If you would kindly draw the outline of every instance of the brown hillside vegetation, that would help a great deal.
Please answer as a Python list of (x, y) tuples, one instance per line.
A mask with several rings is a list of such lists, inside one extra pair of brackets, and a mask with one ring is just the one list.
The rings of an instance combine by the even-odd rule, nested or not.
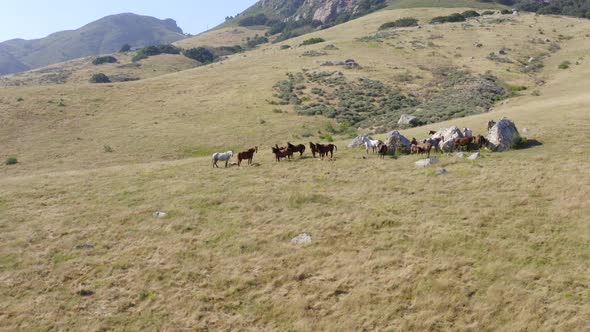
[[(504, 21), (472, 21), (464, 24), (427, 25), (429, 18), (463, 9), (404, 9), (378, 12), (346, 24), (284, 42), (295, 47), (310, 37), (322, 37), (328, 42), (285, 50), (270, 44), (214, 64), (134, 82), (95, 84), (34, 85), (0, 88), (0, 157), (17, 156), (18, 165), (0, 165), (0, 330), (284, 330), (288, 331), (349, 330), (499, 330), (580, 331), (590, 328), (589, 227), (590, 158), (590, 62), (585, 57), (590, 50), (590, 21), (568, 18), (524, 15)], [(401, 131), (409, 137), (425, 137), (428, 130), (456, 124), (483, 134), (488, 119), (507, 116), (542, 145), (500, 153), (485, 152), (474, 163), (440, 154), (440, 164), (450, 172), (436, 177), (434, 168), (416, 169), (416, 156), (380, 159), (361, 150), (346, 149), (348, 138), (335, 137), (339, 148), (334, 161), (313, 160), (309, 154), (276, 164), (269, 148), (275, 144), (319, 142), (329, 118), (297, 116), (291, 106), (271, 106), (272, 86), (289, 72), (324, 70), (321, 61), (354, 58), (363, 69), (341, 69), (345, 77), (378, 79), (409, 93), (431, 83), (434, 68), (450, 65), (481, 73), (489, 70), (510, 85), (528, 86), (520, 95), (498, 103), (492, 112)], [(254, 166), (212, 169), (210, 153), (232, 149), (239, 151), (258, 145)], [(402, 29), (375, 36), (379, 25), (403, 17), (418, 17), (423, 27)], [(320, 58), (300, 56), (307, 50), (322, 50), (327, 43), (338, 46)], [(305, 247), (292, 244), (290, 239), (306, 231), (314, 241)], [(513, 63), (502, 63), (486, 58), (504, 47)], [(536, 71), (524, 70), (529, 58), (543, 55), (543, 67)], [(165, 219), (152, 217), (157, 210), (169, 213)], [(407, 72), (416, 78), (411, 81), (398, 79)], [(557, 68), (565, 60), (572, 61), (569, 69)], [(557, 40), (560, 49), (547, 49)]]

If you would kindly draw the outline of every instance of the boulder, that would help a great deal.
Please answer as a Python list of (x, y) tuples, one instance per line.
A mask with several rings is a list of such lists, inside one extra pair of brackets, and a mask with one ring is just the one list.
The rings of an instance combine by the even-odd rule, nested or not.
[(355, 148), (360, 146), (368, 139), (372, 140), (372, 137), (368, 134), (362, 134), (353, 139), (352, 142), (347, 146), (350, 148)]
[(480, 154), (481, 153), (477, 152), (472, 154), (467, 158), (470, 160), (477, 160), (475, 159), (479, 158)]
[(291, 240), (291, 243), (301, 245), (311, 244), (312, 242), (312, 236), (306, 233), (303, 233), (295, 237)]
[(415, 163), (417, 167), (426, 167), (438, 163), (438, 159), (434, 157), (429, 158), (416, 161), (416, 163)]
[(436, 171), (436, 175), (441, 176), (439, 175), (443, 175), (449, 172), (447, 170), (446, 168), (438, 168)]
[(404, 114), (403, 113), (400, 117), (400, 118), (398, 121), (398, 125), (403, 126), (416, 126), (420, 123), (419, 122), (418, 118), (412, 115)]
[(167, 217), (168, 214), (166, 212), (158, 211), (153, 213), (153, 217), (158, 218), (163, 218)]
[(513, 147), (517, 143), (522, 139), (514, 123), (506, 118), (504, 118), (499, 121), (489, 130), (488, 134), (487, 139), (492, 150), (497, 151), (504, 151), (509, 149)]
[(404, 136), (396, 130), (394, 130), (386, 134), (386, 138), (385, 143), (388, 147), (388, 153), (390, 154), (394, 154), (397, 147), (401, 147), (409, 151), (411, 145), (409, 140)]
[(444, 151), (450, 151), (454, 149), (454, 138), (460, 138), (465, 137), (461, 131), (458, 127), (454, 126), (452, 127), (439, 129), (431, 138), (434, 139), (443, 138), (439, 144), (439, 148)]
[(465, 153), (463, 152), (458, 152), (456, 155), (457, 158), (463, 158), (465, 157)]

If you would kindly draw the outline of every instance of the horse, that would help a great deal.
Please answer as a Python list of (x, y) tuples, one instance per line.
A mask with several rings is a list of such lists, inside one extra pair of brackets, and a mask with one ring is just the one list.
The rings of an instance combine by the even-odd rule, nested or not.
[(488, 131), (492, 129), (495, 125), (497, 123), (493, 120), (489, 120), (488, 123), (487, 128), (488, 126)]
[(464, 137), (472, 137), (473, 135), (473, 133), (471, 129), (469, 128), (463, 128), (463, 133)]
[(225, 169), (226, 167), (227, 169), (229, 160), (231, 159), (234, 153), (232, 152), (234, 151), (228, 151), (224, 153), (214, 153), (212, 156), (213, 165), (214, 169), (216, 166), (218, 169), (217, 161), (222, 160), (220, 161), (225, 161)]
[(310, 148), (312, 152), (313, 158), (316, 158), (316, 153), (319, 153), (319, 151), (315, 143), (310, 142), (309, 145), (310, 143)]
[(473, 142), (474, 138), (475, 137), (465, 137), (463, 138), (456, 138), (453, 140), (455, 145), (458, 149), (461, 149), (463, 147), (467, 147)]
[(431, 136), (436, 134), (437, 132), (432, 130), (430, 131), (429, 131), (428, 135)]
[(248, 164), (249, 166), (252, 162), (253, 156), (258, 151), (258, 147), (256, 146), (254, 147), (249, 149), (249, 150), (242, 152), (238, 153), (238, 164), (236, 165), (240, 166), (242, 160), (248, 160)]
[(480, 149), (488, 144), (490, 142), (484, 137), (485, 136), (479, 135), (475, 138), (475, 142), (479, 148)]
[(294, 152), (298, 152), (300, 153), (300, 157), (302, 156), (306, 148), (305, 145), (301, 144), (297, 145), (294, 145), (288, 142), (287, 145), (288, 148), (290, 149)]
[(332, 160), (334, 151), (337, 151), (337, 146), (333, 144), (325, 144), (316, 143), (315, 145), (319, 153), (321, 158), (325, 158), (323, 157), (330, 153), (330, 157)]
[(444, 137), (440, 136), (442, 137), (434, 138), (430, 138), (425, 140), (424, 143), (429, 143), (433, 146), (430, 146), (435, 148), (435, 151), (440, 151), (440, 149), (439, 145), (442, 140), (444, 140)]
[(272, 151), (276, 158), (276, 161), (279, 162), (281, 158), (286, 158), (291, 159), (291, 158), (293, 155), (293, 151), (287, 148), (279, 148), (278, 145), (275, 145), (275, 147), (272, 147)]
[(367, 139), (364, 143), (366, 150), (367, 155), (370, 148), (373, 152), (374, 154), (384, 143), (384, 142), (380, 140), (376, 140)]
[(388, 152), (388, 146), (384, 144), (380, 145), (378, 153), (381, 159), (384, 159)]

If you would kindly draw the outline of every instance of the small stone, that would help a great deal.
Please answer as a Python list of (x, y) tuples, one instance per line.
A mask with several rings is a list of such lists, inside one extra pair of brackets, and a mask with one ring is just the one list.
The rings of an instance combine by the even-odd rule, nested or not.
[(158, 211), (153, 213), (153, 217), (158, 218), (163, 218), (167, 217), (168, 214), (165, 212)]
[(94, 247), (94, 245), (90, 244), (79, 244), (81, 245), (77, 245), (76, 244), (75, 249), (93, 249)]
[(417, 167), (424, 167), (432, 165), (437, 163), (439, 159), (435, 158), (428, 158), (426, 159), (419, 160), (415, 163)]
[(301, 245), (311, 244), (312, 242), (312, 236), (306, 233), (303, 233), (295, 237), (291, 240), (291, 243)]
[(90, 290), (83, 289), (79, 291), (78, 290), (77, 294), (83, 297), (86, 297), (94, 295), (94, 291)]
[(436, 171), (436, 175), (438, 176), (443, 175), (449, 172), (444, 168), (438, 168)]
[(467, 158), (470, 160), (475, 160), (481, 155), (479, 154), (481, 153), (477, 152), (472, 154)]
[(460, 152), (456, 154), (456, 157), (459, 158), (463, 158), (465, 157), (465, 153), (464, 152)]

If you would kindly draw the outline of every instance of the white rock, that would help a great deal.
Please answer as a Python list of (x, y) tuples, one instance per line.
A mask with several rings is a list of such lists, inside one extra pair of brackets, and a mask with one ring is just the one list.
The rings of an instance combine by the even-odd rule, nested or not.
[(444, 168), (438, 168), (436, 171), (436, 175), (441, 176), (439, 175), (443, 175), (449, 172)]
[(415, 163), (417, 167), (426, 167), (437, 163), (438, 161), (438, 159), (433, 157), (431, 158), (429, 158), (416, 161), (416, 163)]
[(465, 154), (464, 152), (458, 152), (456, 155), (457, 158), (464, 158)]
[(386, 138), (385, 143), (388, 147), (389, 151), (388, 151), (390, 154), (395, 152), (396, 148), (398, 147), (402, 147), (407, 150), (409, 150), (411, 145), (409, 140), (404, 136), (396, 130), (395, 130), (386, 134)]
[(467, 158), (470, 160), (477, 160), (475, 159), (479, 158), (480, 154), (481, 153), (477, 152), (472, 154)]
[(168, 214), (166, 212), (158, 211), (153, 213), (153, 217), (158, 218), (163, 218), (167, 217)]
[(312, 242), (312, 236), (306, 233), (303, 233), (295, 237), (291, 240), (291, 243), (301, 245), (311, 244)]
[(494, 125), (489, 131), (487, 138), (490, 143), (492, 150), (497, 151), (503, 151), (512, 148), (514, 144), (518, 142), (521, 138), (517, 128), (514, 123), (506, 118), (503, 118)]

